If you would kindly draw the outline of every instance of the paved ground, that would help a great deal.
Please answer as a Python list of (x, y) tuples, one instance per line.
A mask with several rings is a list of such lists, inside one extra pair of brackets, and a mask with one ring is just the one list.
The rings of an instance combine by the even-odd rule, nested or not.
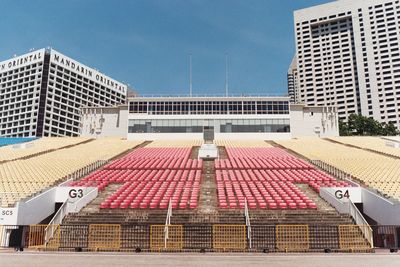
[(400, 252), (396, 254), (381, 253), (371, 254), (238, 254), (216, 254), (212, 253), (200, 254), (149, 254), (145, 253), (139, 254), (107, 253), (62, 253), (26, 252), (0, 252), (0, 266), (3, 267), (43, 267), (41, 266), (52, 267), (66, 266), (77, 267), (93, 266), (100, 267), (135, 266), (206, 266), (225, 267), (244, 266), (248, 267), (257, 266), (291, 267), (293, 266), (300, 267), (304, 266), (311, 267), (341, 267), (347, 266), (355, 267), (359, 266), (366, 267), (396, 267), (400, 266)]

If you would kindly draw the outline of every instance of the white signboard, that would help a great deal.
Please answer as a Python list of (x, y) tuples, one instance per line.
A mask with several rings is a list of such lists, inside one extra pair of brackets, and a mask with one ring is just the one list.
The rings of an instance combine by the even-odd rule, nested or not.
[(80, 200), (82, 198), (89, 192), (94, 188), (90, 187), (67, 187), (59, 186), (61, 187), (57, 187), (56, 200), (56, 202), (65, 202), (67, 199), (69, 203), (73, 203)]
[(18, 212), (17, 208), (0, 208), (0, 225), (16, 225), (17, 223), (17, 218)]
[(360, 187), (330, 187), (326, 188), (335, 198), (343, 202), (347, 202), (349, 199), (354, 203), (361, 203), (362, 201), (362, 188)]
[(34, 51), (2, 62), (0, 62), (0, 72), (4, 72), (18, 68), (29, 65), (39, 62), (44, 61), (44, 59), (45, 49), (39, 49), (41, 50)]
[(61, 66), (69, 70), (77, 73), (82, 76), (91, 80), (99, 83), (105, 86), (114, 90), (125, 94), (127, 91), (127, 86), (101, 73), (96, 70), (78, 62), (52, 49), (51, 53), (51, 57), (50, 62)]

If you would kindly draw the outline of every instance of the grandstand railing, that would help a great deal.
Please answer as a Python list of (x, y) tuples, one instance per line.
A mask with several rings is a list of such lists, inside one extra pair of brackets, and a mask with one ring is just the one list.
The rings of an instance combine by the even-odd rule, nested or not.
[(65, 217), (68, 213), (73, 212), (73, 213), (78, 212), (92, 200), (96, 197), (98, 193), (98, 189), (97, 188), (93, 188), (92, 190), (85, 194), (82, 198), (77, 201), (73, 203), (68, 202), (68, 200), (64, 202), (52, 219), (49, 223), (45, 230), (45, 244), (49, 244), (47, 243), (53, 238), (55, 233)]
[(108, 160), (98, 160), (66, 176), (65, 178), (69, 180), (70, 179), (72, 179), (74, 181), (79, 179), (85, 176), (95, 170), (103, 166), (109, 162), (111, 162)]
[(172, 200), (170, 197), (169, 202), (168, 209), (166, 219), (164, 230), (164, 247), (166, 250), (167, 246), (167, 242), (169, 238), (169, 226), (171, 225), (172, 207)]
[(373, 235), (372, 230), (368, 223), (365, 219), (361, 213), (350, 199), (348, 199), (347, 203), (339, 200), (332, 194), (327, 191), (321, 190), (320, 195), (320, 196), (333, 206), (335, 207), (335, 209), (341, 213), (348, 214), (353, 218), (355, 222), (359, 227), (364, 237), (370, 245), (372, 249), (373, 246)]
[(249, 243), (249, 247), (251, 250), (252, 246), (251, 231), (251, 226), (249, 212), (247, 201), (247, 198), (245, 198), (245, 213), (244, 211), (246, 224), (247, 232), (247, 238)]
[(328, 189), (330, 188), (321, 188), (320, 191), (320, 197), (322, 198), (335, 208), (338, 212), (344, 214), (348, 214), (349, 212), (348, 204), (347, 203), (336, 198), (334, 194)]
[(363, 186), (364, 189), (381, 196), (393, 203), (400, 203), (398, 199), (393, 198), (393, 197), (378, 190), (364, 185), (354, 181), (352, 178), (357, 178), (323, 161), (319, 160), (309, 160), (309, 162), (325, 171), (326, 172), (337, 177), (338, 178), (346, 181), (354, 186)]
[(361, 213), (352, 201), (349, 199), (348, 203), (349, 207), (349, 213), (359, 227), (364, 237), (368, 242), (370, 245), (372, 249), (373, 247), (373, 233), (372, 229)]
[(355, 186), (359, 186), (359, 184), (355, 182), (351, 179), (352, 177), (353, 176), (349, 174), (325, 162), (320, 160), (309, 160), (310, 163), (320, 168), (326, 172), (342, 180), (344, 180), (349, 183)]
[(77, 201), (72, 203), (68, 203), (68, 210), (67, 208), (68, 213), (70, 212), (74, 213), (78, 212), (84, 207), (91, 201), (98, 196), (98, 189), (95, 187), (87, 193), (83, 194), (85, 195)]
[[(359, 226), (355, 224), (345, 225), (292, 224), (287, 225), (283, 224), (272, 225), (256, 224), (252, 225), (253, 233), (252, 248), (249, 247), (246, 237), (246, 226), (242, 224), (181, 225), (169, 225), (169, 238), (165, 248), (165, 225), (154, 225), (100, 224), (74, 225), (61, 225), (56, 228), (55, 235), (46, 246), (45, 250), (82, 248), (88, 251), (135, 251), (139, 250), (185, 252), (203, 250), (226, 252), (262, 251), (273, 252), (283, 251), (288, 252), (301, 252), (324, 251), (327, 247), (333, 251), (360, 252), (373, 252), (372, 248), (363, 235)], [(44, 237), (44, 225), (31, 226), (32, 237), (28, 244), (32, 246), (43, 247)]]
[(62, 205), (49, 223), (47, 227), (45, 229), (45, 245), (47, 245), (54, 236), (55, 232), (58, 230), (59, 226), (64, 218), (68, 213), (68, 209), (67, 211), (68, 205), (68, 200), (67, 199)]
[(187, 94), (143, 94), (135, 96), (135, 99), (146, 98), (168, 98), (189, 97), (205, 97), (203, 98), (221, 97), (269, 97), (285, 98), (289, 96), (287, 96), (280, 94), (230, 94), (227, 96), (224, 94), (195, 94), (191, 95)]

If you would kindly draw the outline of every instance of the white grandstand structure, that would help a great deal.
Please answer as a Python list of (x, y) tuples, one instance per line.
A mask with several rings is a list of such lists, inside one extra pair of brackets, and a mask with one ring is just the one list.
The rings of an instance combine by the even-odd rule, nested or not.
[(336, 107), (317, 107), (289, 104), (289, 97), (253, 97), (249, 96), (237, 97), (217, 97), (213, 96), (191, 97), (134, 97), (128, 99), (128, 106), (108, 107), (82, 107), (81, 128), (81, 135), (89, 137), (102, 136), (119, 136), (134, 140), (181, 139), (225, 139), (230, 140), (234, 139), (245, 140), (254, 139), (263, 140), (288, 139), (296, 137), (313, 136), (321, 137), (338, 136), (338, 119)]
[(115, 137), (43, 138), (17, 145), (0, 146), (0, 246), (38, 248), (55, 250), (122, 251), (189, 251), (206, 249), (213, 251), (323, 251), (327, 249), (337, 251), (371, 251), (375, 247), (393, 247), (399, 244), (396, 225), (400, 225), (400, 182), (398, 178), (400, 154), (395, 146), (387, 146), (387, 141), (398, 142), (397, 138), (363, 137), (307, 137), (267, 141), (259, 139), (240, 140), (236, 138), (207, 140), (201, 138), (185, 139), (130, 140)]

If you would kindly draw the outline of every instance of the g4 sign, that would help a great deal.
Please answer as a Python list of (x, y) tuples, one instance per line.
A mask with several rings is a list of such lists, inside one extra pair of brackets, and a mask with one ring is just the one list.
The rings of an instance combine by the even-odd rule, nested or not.
[(343, 191), (341, 190), (337, 190), (336, 192), (335, 190), (335, 195), (337, 199), (342, 199), (343, 197), (348, 198), (349, 198), (349, 192), (347, 189), (343, 194)]
[(69, 197), (72, 198), (82, 198), (83, 196), (83, 190), (81, 189), (71, 189), (69, 192)]

